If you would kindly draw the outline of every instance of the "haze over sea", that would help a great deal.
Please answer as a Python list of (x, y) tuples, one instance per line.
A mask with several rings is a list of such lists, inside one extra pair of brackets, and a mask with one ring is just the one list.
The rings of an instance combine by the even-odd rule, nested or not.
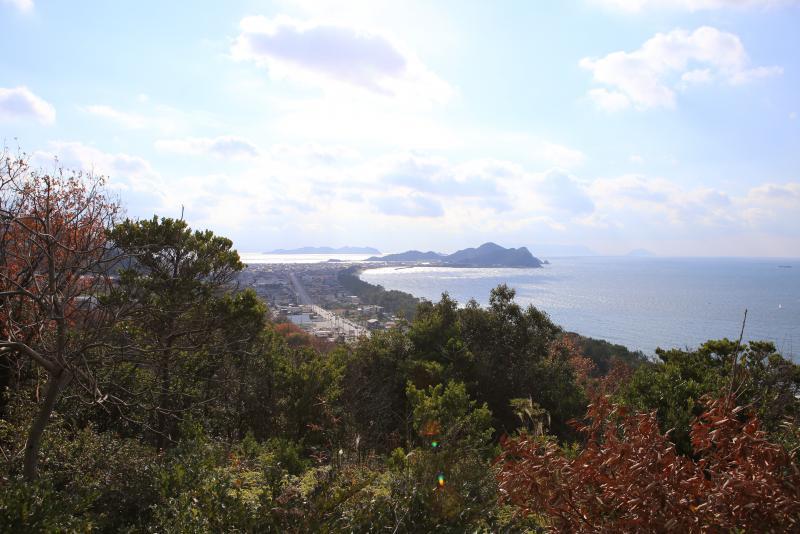
[(551, 264), (539, 269), (486, 269), (426, 267), (369, 269), (361, 274), (362, 280), (436, 301), (445, 290), (462, 305), (473, 297), (482, 305), (487, 305), (490, 291), (500, 283), (506, 283), (516, 290), (518, 303), (533, 305), (547, 312), (555, 322), (570, 331), (620, 344), (652, 355), (656, 347), (694, 347), (706, 340), (725, 337), (737, 339), (740, 331), (744, 310), (748, 310), (744, 339), (772, 340), (781, 353), (796, 360), (800, 354), (800, 259), (787, 259), (574, 257), (550, 259)]

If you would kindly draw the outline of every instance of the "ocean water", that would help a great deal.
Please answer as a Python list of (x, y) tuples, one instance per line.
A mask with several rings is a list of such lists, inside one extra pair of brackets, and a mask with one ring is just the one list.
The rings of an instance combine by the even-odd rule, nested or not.
[(706, 340), (726, 337), (737, 340), (741, 329), (744, 312), (748, 310), (744, 339), (769, 340), (787, 357), (800, 361), (800, 259), (723, 259), (582, 257), (578, 258), (555, 258), (541, 269), (485, 269), (425, 267), (368, 269), (361, 274), (362, 280), (436, 301), (445, 291), (462, 304), (473, 298), (483, 305), (488, 304), (490, 290), (503, 282), (516, 289), (516, 300), (523, 304), (531, 304), (547, 312), (555, 322), (570, 331), (620, 344), (652, 355), (656, 347), (694, 347)]
[(282, 254), (247, 253), (240, 253), (242, 262), (246, 264), (305, 264), (322, 263), (331, 260), (339, 260), (345, 262), (357, 262), (362, 261), (372, 256), (367, 254)]

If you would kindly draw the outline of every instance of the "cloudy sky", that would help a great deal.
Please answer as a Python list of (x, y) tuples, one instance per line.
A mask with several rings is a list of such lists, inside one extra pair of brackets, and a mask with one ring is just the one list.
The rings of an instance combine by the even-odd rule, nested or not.
[(586, 246), (601, 254), (620, 254), (642, 247), (663, 255), (800, 256), (800, 0), (690, 0), (456, 1), (302, 0), (219, 2), (0, 0), (0, 138), (8, 148), (25, 150), (39, 167), (52, 168), (54, 156), (67, 166), (105, 174), (132, 217), (179, 216), (183, 205), (189, 223), (231, 237), (242, 252), (306, 245), (370, 245), (390, 252), (413, 247), (448, 251), (490, 240), (509, 246), (548, 244)]

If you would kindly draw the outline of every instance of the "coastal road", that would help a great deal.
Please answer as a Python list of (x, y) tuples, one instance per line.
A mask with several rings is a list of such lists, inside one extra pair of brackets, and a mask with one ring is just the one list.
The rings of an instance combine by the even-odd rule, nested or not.
[(341, 331), (347, 335), (358, 338), (364, 336), (369, 337), (370, 333), (367, 329), (329, 311), (317, 305), (312, 305), (311, 307), (313, 312), (325, 319), (333, 329)]
[(327, 324), (325, 326), (330, 329), (343, 332), (345, 335), (356, 338), (364, 336), (369, 336), (370, 332), (366, 329), (317, 305), (314, 305), (311, 299), (303, 285), (294, 272), (289, 272), (289, 279), (294, 291), (300, 305), (310, 306), (312, 311), (324, 319)]

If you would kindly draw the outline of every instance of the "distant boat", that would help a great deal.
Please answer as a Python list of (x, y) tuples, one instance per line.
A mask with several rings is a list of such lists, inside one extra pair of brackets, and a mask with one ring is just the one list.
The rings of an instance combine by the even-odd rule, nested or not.
[(778, 268), (792, 268), (792, 265), (779, 265)]

